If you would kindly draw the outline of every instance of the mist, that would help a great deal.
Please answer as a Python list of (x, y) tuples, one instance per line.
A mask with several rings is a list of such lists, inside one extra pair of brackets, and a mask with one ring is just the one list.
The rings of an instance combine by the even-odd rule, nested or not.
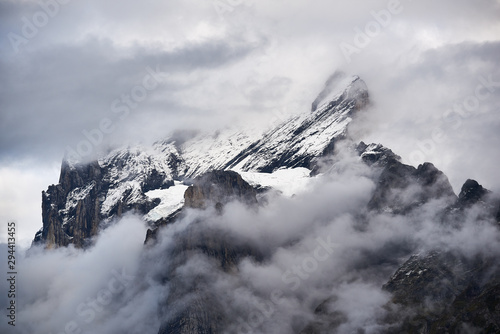
[[(381, 287), (411, 254), (424, 254), (433, 250), (451, 251), (469, 258), (494, 258), (500, 256), (500, 234), (494, 222), (480, 217), (481, 208), (471, 207), (460, 223), (453, 226), (439, 221), (445, 202), (437, 200), (430, 201), (406, 216), (368, 211), (366, 207), (375, 187), (377, 171), (361, 161), (349, 144), (341, 147), (332, 160), (326, 161), (323, 172), (312, 179), (307, 189), (289, 198), (274, 192), (268, 193), (265, 201), (257, 209), (238, 202), (228, 203), (220, 214), (215, 209), (199, 210), (189, 209), (181, 220), (162, 229), (155, 244), (144, 245), (146, 227), (140, 217), (126, 216), (100, 234), (93, 247), (86, 250), (77, 250), (71, 247), (48, 250), (33, 248), (20, 260), (19, 273), (19, 333), (43, 332), (62, 333), (80, 329), (82, 333), (157, 333), (162, 321), (175, 317), (191, 299), (201, 295), (215, 297), (208, 303), (225, 314), (225, 333), (256, 333), (299, 332), (313, 321), (318, 321), (317, 307), (321, 307), (324, 316), (338, 320), (337, 333), (351, 333), (363, 329), (367, 333), (380, 333), (389, 329), (384, 320), (391, 304), (391, 295)], [(237, 247), (254, 249), (253, 253), (243, 257), (232, 270), (223, 269), (214, 259), (199, 249), (178, 249), (185, 239), (192, 243), (213, 239)], [(170, 304), (165, 304), (171, 294), (181, 294), (181, 298)]]

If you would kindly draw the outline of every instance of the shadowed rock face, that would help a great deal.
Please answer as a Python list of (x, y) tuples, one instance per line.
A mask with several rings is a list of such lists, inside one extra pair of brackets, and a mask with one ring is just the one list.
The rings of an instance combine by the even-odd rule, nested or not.
[[(411, 256), (395, 273), (383, 288), (392, 293), (394, 303), (404, 307), (394, 315), (399, 324), (392, 333), (398, 333), (402, 332), (431, 334), (438, 333), (480, 333), (500, 333), (500, 269), (496, 258), (486, 256), (466, 257), (458, 253), (437, 249), (424, 254)], [(482, 209), (480, 218), (492, 221), (496, 219), (495, 215), (496, 203), (487, 196), (491, 193), (473, 180), (467, 180), (463, 186), (459, 195), (455, 202), (444, 210), (441, 222), (453, 226), (459, 226), (465, 217), (465, 210), (476, 204), (480, 204)]]
[[(382, 288), (392, 294), (392, 301), (387, 307), (387, 318), (380, 321), (385, 327), (385, 333), (410, 333), (427, 334), (450, 333), (500, 333), (500, 269), (496, 258), (485, 256), (469, 258), (459, 253), (437, 249), (420, 255), (414, 255), (401, 265)], [(399, 215), (406, 215), (423, 204), (432, 200), (441, 199), (441, 213), (436, 218), (436, 224), (445, 224), (449, 226), (460, 226), (466, 216), (466, 210), (474, 205), (481, 205), (481, 219), (498, 221), (498, 199), (490, 199), (491, 192), (472, 180), (466, 180), (458, 197), (454, 193), (445, 175), (430, 163), (425, 163), (415, 168), (401, 163), (398, 156), (388, 149), (376, 144), (367, 145), (363, 142), (358, 145), (357, 150), (363, 161), (380, 172), (376, 178), (377, 186), (368, 205), (371, 210)], [(345, 315), (329, 305), (333, 304), (330, 297), (319, 305), (314, 311), (315, 318), (300, 334), (312, 334), (335, 333), (345, 319)], [(408, 192), (412, 193), (408, 201), (400, 196)], [(402, 253), (394, 251), (394, 257), (398, 258)], [(398, 249), (405, 251), (398, 245)], [(406, 251), (411, 251), (411, 246)]]
[(403, 307), (401, 311), (396, 313), (395, 318), (402, 322), (393, 333), (405, 332), (410, 333), (467, 333), (467, 327), (474, 333), (480, 329), (485, 333), (498, 333), (500, 328), (500, 271), (494, 258), (478, 258), (470, 259), (453, 253), (435, 251), (425, 255), (413, 256), (399, 268), (383, 288), (393, 294), (393, 302)]
[(451, 303), (456, 295), (467, 286), (467, 282), (470, 278), (470, 270), (473, 266), (464, 259), (449, 253), (432, 252), (425, 256), (414, 255), (400, 267), (383, 288), (392, 293), (394, 302), (406, 305), (423, 305), (426, 300), (431, 300), (437, 304), (442, 304)]
[[(325, 84), (324, 88), (319, 94), (312, 104), (311, 112), (314, 112), (325, 103), (325, 100), (327, 100), (329, 95), (335, 92), (341, 82), (346, 79), (346, 75), (343, 73), (338, 71), (331, 75), (328, 79)], [(365, 88), (360, 90), (354, 90), (344, 96), (346, 97), (357, 100), (357, 107), (362, 108), (368, 104), (368, 93)]]
[(453, 224), (454, 221), (460, 221), (462, 217), (469, 208), (476, 207), (478, 210), (478, 219), (488, 219), (493, 218), (498, 223), (500, 223), (500, 198), (487, 189), (482, 186), (475, 180), (468, 179), (463, 185), (456, 201), (446, 209), (446, 213), (445, 217), (448, 223)]
[(168, 321), (163, 323), (158, 333), (159, 334), (191, 334), (195, 333), (200, 334), (213, 334), (222, 333), (223, 328), (222, 324), (224, 320), (223, 317), (222, 307), (216, 303), (217, 297), (209, 294), (205, 295), (199, 292), (197, 295), (186, 299), (186, 295), (182, 296), (180, 295), (176, 302), (178, 304), (186, 303), (186, 307), (176, 314), (172, 315)]
[(372, 144), (368, 145), (362, 141), (357, 145), (356, 150), (358, 154), (365, 163), (370, 166), (380, 167), (384, 167), (391, 163), (399, 162), (402, 158), (391, 151), (389, 148), (387, 148), (380, 144)]
[(319, 304), (314, 311), (315, 319), (302, 330), (299, 334), (311, 334), (336, 333), (338, 326), (347, 321), (346, 315), (330, 306), (329, 304), (336, 302), (337, 297), (332, 297)]
[(187, 189), (184, 195), (185, 205), (188, 208), (206, 209), (209, 204), (215, 205), (217, 209), (221, 209), (223, 204), (235, 199), (241, 201), (250, 205), (257, 204), (256, 194), (256, 190), (241, 178), (239, 174), (233, 171), (212, 171), (195, 179), (194, 184)]
[(406, 165), (400, 162), (400, 157), (396, 155), (390, 150), (380, 145), (373, 144), (367, 145), (362, 142), (358, 145), (357, 150), (364, 162), (373, 167), (379, 169), (380, 173), (377, 181), (376, 188), (368, 205), (368, 209), (383, 212), (387, 212), (397, 214), (407, 214), (412, 210), (432, 200), (442, 199), (450, 205), (455, 202), (457, 198), (447, 177), (431, 163), (426, 162), (416, 168), (412, 166)]
[(457, 205), (463, 207), (468, 207), (472, 205), (477, 203), (482, 200), (485, 200), (485, 196), (491, 192), (484, 188), (475, 180), (468, 179), (461, 188), (461, 192), (459, 193)]
[[(100, 180), (101, 170), (97, 162), (86, 165), (79, 165), (75, 168), (70, 168), (67, 164), (63, 163), (60, 177), (59, 184), (50, 186), (47, 191), (42, 193), (42, 211), (43, 229), (35, 236), (34, 243), (45, 242), (46, 246), (50, 248), (56, 246), (66, 246), (71, 243), (78, 247), (83, 247), (86, 243), (87, 239), (97, 234), (101, 218), (99, 202), (97, 194), (102, 190), (103, 186), (101, 182), (93, 181)], [(72, 192), (76, 194), (74, 202), (67, 203), (67, 197)]]
[[(416, 168), (396, 162), (387, 165), (382, 172), (372, 199), (369, 204), (370, 209), (382, 210), (389, 208), (393, 213), (404, 214), (432, 199), (438, 199), (445, 198), (450, 203), (457, 198), (446, 176), (433, 165), (430, 163), (424, 163)], [(402, 197), (399, 195), (406, 192), (409, 191), (411, 195), (410, 197)], [(415, 187), (411, 191), (409, 187)]]
[[(263, 257), (255, 247), (236, 241), (221, 230), (207, 229), (202, 220), (193, 223), (188, 229), (177, 235), (173, 247), (164, 255), (171, 260), (171, 267), (167, 270), (164, 280), (169, 286), (169, 294), (166, 300), (160, 302), (160, 315), (161, 325), (158, 334), (223, 333), (224, 327), (230, 320), (226, 311), (230, 306), (223, 304), (223, 299), (212, 291), (212, 287), (215, 277), (225, 274), (237, 274), (237, 266), (242, 259), (251, 257), (257, 261), (261, 261)], [(185, 268), (180, 274), (176, 269), (194, 266), (192, 263), (203, 263), (203, 267), (209, 267), (202, 270), (193, 269), (187, 273)]]

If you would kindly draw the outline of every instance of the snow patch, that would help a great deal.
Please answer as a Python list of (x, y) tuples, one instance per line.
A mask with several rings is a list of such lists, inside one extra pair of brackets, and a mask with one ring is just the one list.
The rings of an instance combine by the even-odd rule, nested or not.
[(180, 181), (175, 181), (175, 185), (165, 189), (152, 190), (145, 193), (148, 198), (153, 199), (159, 198), (161, 200), (160, 204), (148, 212), (144, 217), (147, 221), (156, 221), (162, 218), (167, 217), (179, 209), (184, 205), (184, 194), (188, 186), (184, 185)]
[(246, 181), (251, 185), (256, 186), (258, 185), (273, 188), (281, 192), (284, 196), (291, 197), (300, 193), (307, 189), (313, 178), (309, 177), (311, 172), (308, 168), (298, 167), (300, 168), (280, 169), (272, 173), (244, 172), (236, 170), (242, 177)]

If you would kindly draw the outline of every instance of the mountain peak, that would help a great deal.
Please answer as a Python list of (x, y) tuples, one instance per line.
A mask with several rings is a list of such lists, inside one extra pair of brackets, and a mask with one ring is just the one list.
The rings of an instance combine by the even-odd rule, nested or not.
[(459, 203), (466, 205), (471, 205), (483, 200), (484, 196), (488, 194), (490, 191), (482, 187), (476, 180), (468, 179), (463, 185), (459, 194)]
[(344, 95), (344, 98), (351, 99), (360, 99), (360, 102), (367, 102), (368, 96), (368, 90), (366, 85), (363, 80), (362, 81), (358, 75), (346, 75), (345, 73), (337, 71), (328, 78), (323, 89), (312, 103), (311, 111), (315, 112), (328, 106), (328, 104), (338, 99)]

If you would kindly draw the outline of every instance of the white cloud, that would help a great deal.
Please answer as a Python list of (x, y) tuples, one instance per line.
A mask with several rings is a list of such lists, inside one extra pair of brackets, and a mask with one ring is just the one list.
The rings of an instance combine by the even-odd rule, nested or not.
[(17, 245), (25, 249), (30, 246), (35, 234), (41, 227), (42, 220), (41, 203), (41, 192), (46, 189), (48, 185), (58, 182), (59, 169), (60, 164), (48, 165), (38, 165), (33, 161), (23, 161), (0, 167), (0, 219), (3, 227), (0, 232), (0, 242), (6, 242), (7, 238), (7, 233), (6, 224), (11, 221), (16, 223), (17, 235)]
[[(315, 317), (314, 310), (325, 301), (327, 310), (341, 319), (340, 333), (349, 333), (363, 327), (370, 334), (384, 329), (383, 320), (388, 310), (382, 307), (391, 297), (380, 288), (410, 254), (436, 249), (453, 250), (471, 258), (480, 255), (497, 257), (500, 249), (500, 235), (497, 228), (487, 221), (478, 221), (478, 208), (471, 209), (461, 227), (457, 229), (436, 223), (436, 215), (440, 214), (443, 204), (433, 200), (405, 217), (371, 213), (364, 216), (364, 209), (373, 189), (372, 172), (346, 148), (341, 148), (334, 167), (317, 182), (311, 182), (311, 190), (293, 197), (270, 197), (268, 204), (256, 209), (233, 203), (225, 206), (222, 216), (213, 211), (190, 210), (184, 218), (162, 229), (157, 245), (144, 247), (145, 225), (139, 217), (127, 216), (115, 225), (103, 231), (93, 247), (84, 251), (67, 248), (48, 250), (35, 249), (20, 258), (19, 273), (19, 314), (21, 333), (33, 332), (31, 326), (44, 331), (60, 331), (74, 321), (82, 329), (96, 333), (157, 333), (162, 320), (184, 307), (179, 301), (164, 307), (171, 293), (187, 298), (204, 296), (218, 305), (214, 310), (221, 310), (231, 321), (229, 332), (248, 325), (260, 334), (302, 330)], [(214, 258), (206, 255), (202, 250), (215, 254), (223, 249), (228, 250), (234, 247), (251, 247), (259, 260), (249, 257), (239, 263), (238, 270), (222, 271)], [(118, 283), (112, 281), (123, 271), (126, 288), (115, 292)]]

